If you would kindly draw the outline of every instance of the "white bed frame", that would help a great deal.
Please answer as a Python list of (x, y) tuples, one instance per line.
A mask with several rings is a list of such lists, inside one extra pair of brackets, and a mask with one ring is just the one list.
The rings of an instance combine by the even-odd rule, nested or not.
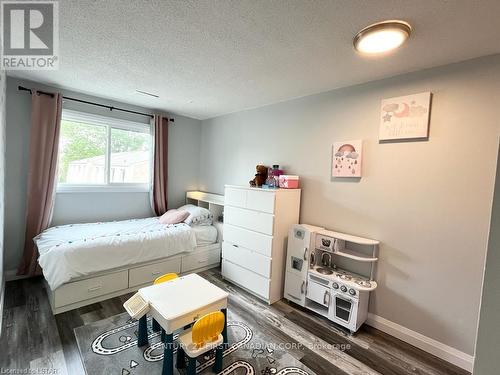
[(134, 264), (119, 268), (112, 269), (75, 279), (62, 285), (53, 291), (45, 281), (46, 288), (53, 314), (57, 314), (94, 303), (135, 291), (142, 287), (150, 285), (160, 275), (171, 272), (182, 274), (198, 272), (220, 266), (223, 223), (219, 219), (223, 215), (224, 196), (220, 195), (196, 191), (186, 192), (186, 202), (204, 207), (210, 210), (214, 216), (214, 225), (218, 231), (217, 243), (199, 247), (193, 252), (178, 254), (174, 256), (159, 259), (152, 261)]

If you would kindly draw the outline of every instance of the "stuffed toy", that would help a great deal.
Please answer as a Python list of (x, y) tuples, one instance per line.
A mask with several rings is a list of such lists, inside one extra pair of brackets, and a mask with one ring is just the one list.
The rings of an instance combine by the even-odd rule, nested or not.
[(259, 187), (265, 184), (267, 178), (268, 172), (268, 167), (267, 167), (263, 165), (257, 165), (256, 168), (256, 172), (255, 176), (253, 180), (249, 181), (250, 186), (255, 187)]

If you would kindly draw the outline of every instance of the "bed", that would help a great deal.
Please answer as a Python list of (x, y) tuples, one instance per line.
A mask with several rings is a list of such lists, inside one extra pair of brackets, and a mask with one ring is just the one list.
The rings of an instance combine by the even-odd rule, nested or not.
[[(160, 223), (157, 217), (109, 222), (63, 225), (48, 229), (34, 239), (40, 253), (39, 263), (43, 270), (50, 302), (54, 314), (59, 313), (133, 291), (150, 284), (159, 275), (170, 272), (175, 272), (181, 274), (200, 271), (220, 265), (222, 223), (215, 220), (213, 225), (191, 226), (184, 224), (165, 225)], [(209, 209), (216, 219), (222, 214), (223, 196), (198, 192), (187, 192), (186, 201)]]

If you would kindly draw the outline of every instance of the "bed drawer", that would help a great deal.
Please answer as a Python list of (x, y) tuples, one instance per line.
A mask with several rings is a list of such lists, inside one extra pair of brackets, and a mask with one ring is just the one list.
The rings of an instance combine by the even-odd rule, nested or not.
[(55, 295), (54, 304), (56, 308), (59, 307), (97, 297), (128, 288), (128, 270), (124, 270), (109, 274), (79, 281), (71, 282), (63, 285), (55, 290)]
[(269, 292), (270, 288), (270, 280), (259, 275), (255, 273), (223, 259), (222, 266), (222, 273), (223, 277), (235, 283), (240, 285), (259, 296), (267, 300), (270, 298)]
[(192, 254), (186, 255), (182, 258), (182, 264), (181, 269), (182, 273), (190, 272), (199, 268), (205, 267), (210, 265), (219, 264), (220, 262), (220, 247), (218, 248), (205, 251), (196, 251)]
[(274, 216), (270, 214), (261, 212), (244, 209), (228, 206), (226, 206), (224, 211), (225, 215), (225, 223), (238, 226), (272, 236), (273, 232)]
[(244, 247), (248, 249), (254, 250), (268, 257), (272, 257), (272, 247), (273, 237), (268, 235), (263, 234), (242, 228), (230, 225), (231, 224), (225, 224), (224, 229), (224, 240), (236, 245)]
[(130, 269), (129, 274), (129, 287), (133, 287), (147, 283), (151, 283), (152, 284), (155, 279), (160, 276), (167, 273), (179, 273), (181, 269), (181, 258), (179, 257), (174, 259), (170, 259), (156, 263), (134, 268)]
[(247, 269), (267, 278), (269, 278), (271, 274), (271, 258), (265, 256), (254, 251), (224, 241), (222, 246), (223, 258), (235, 264), (240, 265)]

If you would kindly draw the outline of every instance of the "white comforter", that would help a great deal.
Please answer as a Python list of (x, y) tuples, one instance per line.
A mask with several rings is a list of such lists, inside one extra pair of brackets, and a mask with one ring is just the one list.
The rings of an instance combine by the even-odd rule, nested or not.
[(195, 234), (187, 224), (166, 225), (159, 223), (158, 218), (150, 218), (110, 222), (66, 225), (49, 228), (33, 239), (39, 250), (39, 263), (43, 270), (44, 275), (52, 290), (74, 278), (131, 264), (167, 257), (183, 252), (193, 251), (196, 246)]

